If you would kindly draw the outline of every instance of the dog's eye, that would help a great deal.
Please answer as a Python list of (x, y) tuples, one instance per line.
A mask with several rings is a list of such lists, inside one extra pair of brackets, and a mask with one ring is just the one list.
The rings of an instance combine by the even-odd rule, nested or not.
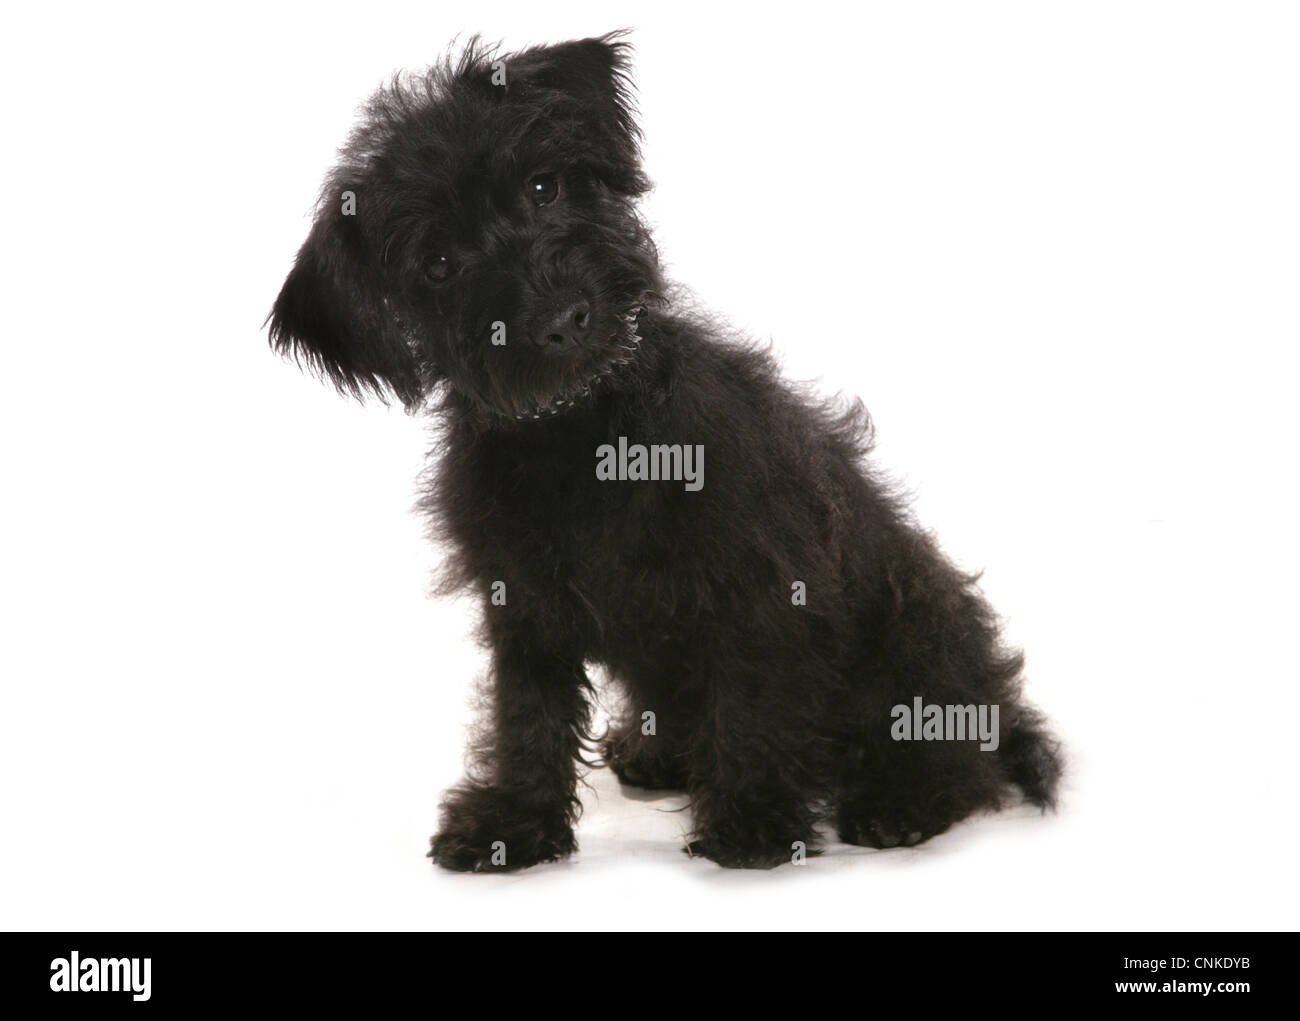
[(541, 174), (533, 177), (529, 180), (526, 187), (529, 198), (536, 206), (543, 206), (555, 201), (559, 193), (559, 182), (554, 174)]
[(437, 256), (427, 261), (424, 268), (425, 274), (429, 279), (435, 282), (442, 282), (452, 275), (454, 267), (450, 260), (444, 256)]

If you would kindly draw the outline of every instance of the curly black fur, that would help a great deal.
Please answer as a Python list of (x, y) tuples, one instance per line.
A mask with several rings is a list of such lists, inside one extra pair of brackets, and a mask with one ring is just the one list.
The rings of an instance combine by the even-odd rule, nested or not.
[[(489, 735), (470, 778), (447, 795), (432, 855), (448, 869), (518, 868), (573, 853), (578, 768), (590, 737), (587, 662), (604, 663), (625, 692), (628, 716), (603, 743), (604, 758), (624, 783), (689, 791), (696, 835), (688, 849), (728, 866), (767, 867), (790, 860), (797, 841), (816, 851), (819, 822), (831, 820), (843, 841), (877, 847), (918, 843), (976, 811), (1003, 806), (1018, 788), (1032, 803), (1051, 806), (1061, 759), (1039, 715), (1019, 698), (1021, 657), (1000, 647), (996, 620), (970, 578), (954, 568), (866, 465), (872, 427), (862, 404), (828, 405), (782, 381), (768, 356), (672, 298), (634, 201), (646, 190), (631, 103), (627, 45), (618, 34), (502, 56), (476, 42), (419, 76), (399, 77), (371, 99), (323, 190), (315, 223), (269, 316), (271, 341), (355, 395), (393, 393), (409, 407), (435, 410), (444, 430), (423, 506), (456, 548), (447, 583), (480, 593), (492, 660)], [(891, 709), (918, 696), (935, 705), (998, 704), (1002, 743), (984, 752), (975, 741), (893, 741)], [(627, 442), (702, 445), (707, 462), (704, 488), (691, 492), (679, 481), (600, 481), (595, 472), (598, 446)], [(654, 736), (641, 733), (642, 711), (655, 713)], [(806, 605), (791, 596), (796, 581), (806, 587)]]

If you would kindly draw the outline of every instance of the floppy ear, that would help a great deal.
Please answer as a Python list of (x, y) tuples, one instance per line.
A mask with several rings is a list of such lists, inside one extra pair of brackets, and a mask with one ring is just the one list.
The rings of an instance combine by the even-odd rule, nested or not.
[(615, 32), (604, 36), (525, 50), (507, 60), (507, 87), (526, 99), (545, 91), (561, 94), (577, 101), (573, 109), (580, 110), (584, 128), (606, 157), (607, 184), (626, 194), (640, 194), (650, 187), (640, 168), (639, 142), (641, 135), (635, 116), (634, 89), (631, 76), (631, 45), (621, 39), (623, 32)]
[(384, 398), (389, 389), (408, 407), (418, 402), (423, 392), (415, 360), (397, 322), (384, 304), (382, 282), (353, 216), (343, 214), (341, 206), (326, 202), (321, 209), (268, 318), (270, 343), (280, 354), (291, 354), (334, 383), (342, 391), (361, 398), (368, 393)]

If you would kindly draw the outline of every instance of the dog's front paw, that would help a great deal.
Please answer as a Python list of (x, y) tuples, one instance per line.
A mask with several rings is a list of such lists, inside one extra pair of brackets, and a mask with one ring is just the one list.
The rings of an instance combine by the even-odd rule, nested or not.
[(443, 830), (431, 839), (431, 849), (428, 854), (435, 864), (452, 871), (469, 872), (513, 871), (534, 865), (561, 859), (576, 851), (577, 844), (571, 833), (564, 839), (540, 838), (535, 835), (524, 835), (523, 839), (502, 837), (489, 841), (482, 835), (465, 835)]
[(553, 811), (538, 817), (536, 802), (520, 794), (488, 788), (464, 788), (452, 791), (444, 801), (440, 831), (432, 838), (428, 856), (438, 865), (449, 870), (467, 872), (511, 871), (563, 858), (578, 850), (576, 840), (564, 810)]
[(811, 848), (803, 841), (794, 841), (788, 846), (738, 846), (703, 838), (691, 841), (681, 850), (692, 857), (705, 857), (726, 868), (770, 869), (783, 864), (790, 863), (821, 854), (821, 849)]

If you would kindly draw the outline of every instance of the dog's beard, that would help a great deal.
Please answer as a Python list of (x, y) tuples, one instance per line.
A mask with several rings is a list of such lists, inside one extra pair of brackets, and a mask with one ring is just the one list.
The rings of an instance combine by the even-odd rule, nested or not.
[(599, 344), (585, 346), (572, 358), (554, 358), (525, 354), (521, 365), (508, 354), (493, 368), (479, 362), (471, 371), (446, 376), (451, 389), (483, 412), (498, 418), (523, 423), (556, 417), (584, 404), (604, 385), (636, 361), (642, 339), (638, 328), (649, 296), (644, 296), (626, 311), (612, 318), (612, 330), (608, 326)]
[(644, 305), (638, 304), (618, 317), (618, 327), (615, 333), (602, 348), (594, 361), (586, 361), (559, 390), (551, 396), (532, 401), (522, 410), (509, 410), (493, 409), (520, 422), (538, 420), (561, 414), (586, 401), (598, 387), (636, 359), (641, 342), (638, 323), (645, 310)]
[[(584, 403), (606, 381), (637, 360), (641, 340), (639, 325), (650, 297), (648, 293), (625, 312), (615, 317), (615, 328), (598, 348), (590, 350), (588, 357), (565, 368), (552, 364), (541, 366), (552, 374), (552, 378), (544, 381), (533, 380), (527, 389), (533, 392), (526, 394), (511, 386), (509, 379), (488, 374), (477, 379), (450, 374), (442, 377), (454, 391), (466, 398), (475, 406), (502, 418), (523, 422), (545, 419), (564, 413)], [(386, 298), (384, 304), (390, 317), (416, 357), (422, 348), (417, 332)], [(435, 379), (442, 374), (430, 366), (428, 375)]]

